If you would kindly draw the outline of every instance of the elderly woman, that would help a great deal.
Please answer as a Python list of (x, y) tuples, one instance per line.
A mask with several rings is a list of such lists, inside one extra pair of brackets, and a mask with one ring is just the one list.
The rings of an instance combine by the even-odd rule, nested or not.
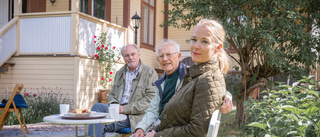
[(177, 90), (175, 94), (167, 104), (162, 112), (160, 128), (160, 132), (151, 132), (147, 134), (147, 136), (177, 137), (185, 137), (189, 136), (194, 137), (206, 136), (211, 116), (215, 110), (219, 110), (224, 103), (226, 95), (226, 87), (223, 74), (226, 74), (229, 64), (228, 56), (223, 48), (223, 43), (225, 39), (225, 32), (222, 25), (216, 21), (207, 19), (202, 19), (197, 25), (192, 35), (191, 39), (190, 48), (192, 59), (197, 64), (187, 69), (187, 73), (182, 82), (181, 88)]

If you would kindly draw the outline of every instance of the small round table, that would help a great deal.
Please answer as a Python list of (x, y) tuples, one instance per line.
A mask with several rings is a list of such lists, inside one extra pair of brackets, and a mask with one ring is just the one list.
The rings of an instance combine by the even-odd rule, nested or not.
[[(94, 137), (96, 136), (95, 133), (95, 124), (101, 123), (102, 124), (110, 124), (116, 122), (125, 120), (127, 117), (127, 116), (123, 114), (119, 114), (119, 118), (118, 119), (114, 119), (110, 118), (107, 116), (103, 118), (93, 119), (77, 119), (79, 120), (71, 119), (62, 119), (61, 116), (63, 115), (59, 114), (55, 114), (57, 115), (52, 115), (44, 117), (43, 120), (43, 121), (52, 123), (53, 124), (59, 124), (63, 125), (66, 124), (71, 125), (75, 125), (76, 127), (76, 136), (78, 137), (78, 125), (84, 125), (85, 132), (85, 136), (89, 136), (87, 134), (87, 125), (92, 124), (94, 125)], [(107, 113), (106, 115), (108, 115)]]

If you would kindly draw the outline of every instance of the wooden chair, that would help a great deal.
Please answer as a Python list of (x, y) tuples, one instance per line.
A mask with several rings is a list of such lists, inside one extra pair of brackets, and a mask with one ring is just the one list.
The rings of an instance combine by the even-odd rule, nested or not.
[[(24, 86), (23, 84), (20, 85), (18, 84), (17, 83), (7, 102), (4, 108), (0, 108), (0, 112), (1, 110), (2, 112), (0, 119), (0, 131), (1, 131), (10, 113), (11, 112), (15, 112), (15, 113), (17, 116), (18, 120), (20, 124), (20, 126), (24, 136), (26, 136), (23, 127), (26, 127), (25, 128), (27, 133), (29, 134), (24, 118), (22, 114), (21, 107), (15, 105), (17, 104), (14, 101), (15, 96), (20, 94), (21, 91)], [(23, 121), (24, 126), (22, 125), (20, 118), (18, 114), (19, 113), (20, 113), (22, 121)]]

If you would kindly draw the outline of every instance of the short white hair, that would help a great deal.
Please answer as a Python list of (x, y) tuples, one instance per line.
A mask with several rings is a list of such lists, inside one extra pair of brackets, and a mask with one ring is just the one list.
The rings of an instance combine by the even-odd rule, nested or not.
[(175, 46), (178, 53), (179, 51), (180, 53), (180, 45), (174, 41), (172, 40), (167, 39), (163, 39), (163, 42), (159, 45), (156, 47), (156, 54), (159, 55), (159, 49), (163, 46), (167, 44), (171, 44)]
[(122, 47), (121, 50), (121, 54), (123, 57), (123, 52), (124, 48), (128, 47), (129, 46), (134, 46), (139, 54), (140, 52), (140, 51), (137, 45), (135, 44), (129, 44), (127, 45)]

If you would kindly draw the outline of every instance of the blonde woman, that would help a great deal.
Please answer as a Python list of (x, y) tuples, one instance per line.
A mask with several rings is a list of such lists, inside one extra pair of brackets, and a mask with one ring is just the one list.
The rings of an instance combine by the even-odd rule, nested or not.
[(226, 95), (226, 87), (223, 74), (226, 74), (229, 64), (228, 56), (223, 48), (223, 43), (225, 39), (225, 32), (223, 26), (215, 20), (203, 19), (197, 24), (191, 38), (190, 48), (192, 59), (196, 64), (187, 69), (186, 75), (181, 83), (182, 83), (181, 87), (166, 105), (162, 112), (160, 128), (160, 132), (151, 132), (147, 134), (147, 136), (164, 137), (188, 137), (186, 136), (197, 137), (206, 136), (211, 116), (215, 110), (219, 110), (224, 103)]

